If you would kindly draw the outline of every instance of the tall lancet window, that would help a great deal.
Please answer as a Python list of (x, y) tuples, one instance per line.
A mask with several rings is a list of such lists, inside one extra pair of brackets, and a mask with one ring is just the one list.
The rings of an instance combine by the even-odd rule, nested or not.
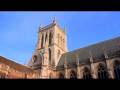
[(33, 62), (34, 64), (37, 60), (37, 58), (36, 54), (33, 58)]
[(53, 76), (52, 73), (50, 73), (49, 77), (51, 80)]
[(46, 33), (45, 39), (45, 43), (46, 45), (47, 38), (48, 38)]
[(59, 44), (60, 34), (59, 36), (59, 33), (57, 37), (58, 39), (58, 46)]
[(91, 72), (90, 71), (86, 66), (83, 71), (83, 79), (92, 79)]
[(43, 48), (44, 36), (42, 34), (41, 43), (41, 48)]
[(65, 46), (65, 40), (63, 38), (63, 49)]
[(62, 35), (60, 38), (60, 45), (62, 48)]
[(50, 31), (49, 38), (49, 45), (53, 44), (52, 43), (52, 33)]
[(107, 70), (103, 64), (99, 64), (98, 69), (98, 79), (108, 79), (108, 74)]
[(115, 79), (120, 79), (120, 61), (115, 60), (117, 61), (114, 62), (114, 75)]
[(49, 65), (51, 65), (51, 50), (49, 48)]

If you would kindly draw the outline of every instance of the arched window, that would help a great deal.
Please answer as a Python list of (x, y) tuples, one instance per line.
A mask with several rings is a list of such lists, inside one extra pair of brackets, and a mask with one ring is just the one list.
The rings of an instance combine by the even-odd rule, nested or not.
[(90, 71), (86, 66), (83, 71), (83, 79), (92, 79), (91, 72)]
[(5, 79), (5, 75), (1, 75), (0, 78), (1, 79)]
[(53, 73), (50, 73), (49, 78), (51, 79), (53, 75), (51, 74)]
[(49, 45), (53, 44), (52, 43), (52, 33), (50, 31), (49, 38)]
[(46, 33), (45, 42), (46, 44), (47, 39), (47, 35)]
[(44, 38), (42, 34), (41, 43), (41, 48), (43, 48), (43, 46)]
[(64, 79), (64, 75), (61, 73), (59, 73), (59, 79)]
[(60, 46), (62, 46), (62, 35), (60, 38)]
[(33, 56), (33, 62), (34, 64), (37, 60), (37, 56), (35, 56), (37, 55)]
[(117, 61), (117, 59), (114, 63), (114, 73), (115, 79), (120, 79), (120, 61)]
[(70, 73), (70, 79), (77, 79), (77, 75), (75, 71), (72, 70)]
[(60, 35), (58, 34), (57, 38), (58, 36), (58, 46), (59, 44)]
[(63, 47), (65, 47), (65, 40), (63, 38)]
[(4, 73), (0, 73), (0, 79), (5, 79), (7, 75)]
[(49, 63), (51, 66), (51, 50), (49, 48)]
[(108, 79), (108, 73), (104, 65), (103, 64), (99, 64), (98, 69), (98, 79)]

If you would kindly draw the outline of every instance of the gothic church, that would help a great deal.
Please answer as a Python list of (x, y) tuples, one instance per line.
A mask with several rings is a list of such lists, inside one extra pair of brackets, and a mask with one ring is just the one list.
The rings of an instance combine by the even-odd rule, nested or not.
[(66, 30), (64, 30), (60, 27), (56, 21), (57, 20), (53, 20), (53, 21), (51, 24), (44, 27), (40, 27), (38, 35), (38, 41), (36, 49), (30, 61), (28, 66), (32, 68), (32, 69), (40, 72), (41, 73), (40, 77), (43, 78), (77, 78), (82, 79), (82, 78), (86, 79), (90, 79), (95, 78), (93, 79), (101, 78), (99, 79), (112, 78), (119, 78), (120, 74), (120, 58), (119, 60), (120, 54), (120, 39), (119, 37), (114, 39), (108, 40), (97, 44), (91, 45), (87, 47), (81, 48), (80, 49), (69, 52), (68, 53), (67, 44), (67, 39)]
[[(3, 78), (11, 78), (9, 77), (16, 78), (31, 78), (50, 79), (120, 79), (120, 37), (119, 37), (101, 42), (96, 44), (85, 47), (69, 52), (67, 48), (67, 37), (66, 30), (61, 28), (54, 18), (51, 24), (48, 25), (44, 27), (41, 27), (39, 28), (37, 45), (35, 50), (27, 66), (21, 65), (11, 61), (3, 57), (0, 57), (0, 77)], [(5, 73), (5, 71), (2, 66), (3, 66), (4, 63), (4, 68), (7, 64), (7, 69)], [(5, 74), (3, 74), (3, 70)], [(12, 70), (10, 69), (11, 67), (12, 69)], [(11, 74), (14, 73), (14, 75)]]

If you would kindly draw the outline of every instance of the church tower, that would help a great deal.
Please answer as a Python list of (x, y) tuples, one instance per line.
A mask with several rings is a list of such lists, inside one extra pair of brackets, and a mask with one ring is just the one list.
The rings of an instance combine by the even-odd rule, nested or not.
[(56, 67), (62, 54), (67, 52), (68, 51), (67, 48), (67, 41), (66, 30), (61, 29), (61, 28), (58, 24), (55, 18), (54, 18), (51, 24), (48, 25), (43, 27), (41, 26), (39, 29), (38, 36), (38, 40), (37, 44), (36, 49), (32, 57), (32, 58), (29, 63), (29, 66), (35, 70), (40, 71), (41, 73), (41, 77), (44, 78), (49, 78), (49, 75), (50, 71), (49, 67)]

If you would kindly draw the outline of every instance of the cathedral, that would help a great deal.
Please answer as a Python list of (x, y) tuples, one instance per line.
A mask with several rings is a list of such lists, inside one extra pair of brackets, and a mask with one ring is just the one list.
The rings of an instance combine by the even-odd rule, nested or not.
[(67, 37), (66, 28), (62, 29), (59, 25), (55, 19), (54, 19), (51, 24), (48, 25), (43, 27), (39, 27), (37, 44), (33, 54), (30, 60), (26, 66), (17, 63), (4, 57), (0, 56), (0, 78), (13, 78), (32, 79), (120, 79), (120, 37), (115, 38), (98, 43), (72, 51), (68, 51), (67, 44)]

